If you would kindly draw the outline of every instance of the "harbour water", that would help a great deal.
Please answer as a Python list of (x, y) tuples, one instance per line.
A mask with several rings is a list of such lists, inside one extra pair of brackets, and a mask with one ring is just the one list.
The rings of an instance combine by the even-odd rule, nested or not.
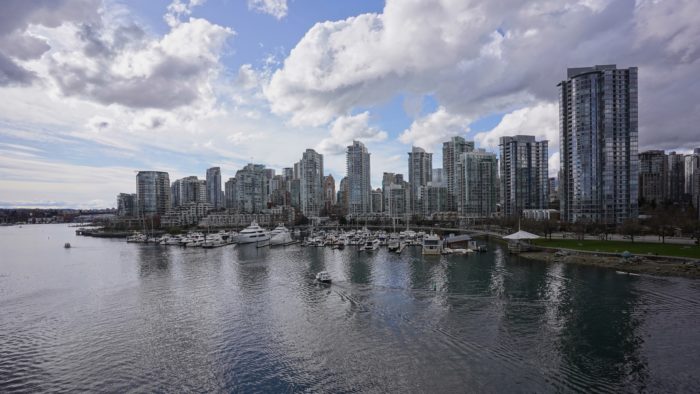
[[(605, 269), (530, 261), (507, 255), (499, 244), (489, 243), (489, 252), (465, 256), (421, 257), (420, 249), (409, 247), (400, 256), (383, 249), (373, 252), (295, 246), (257, 249), (255, 245), (189, 249), (74, 236), (74, 229), (64, 225), (0, 226), (0, 392), (153, 391), (242, 392), (571, 392), (700, 392), (700, 281), (677, 278), (621, 275)], [(329, 286), (314, 284), (313, 274), (326, 269), (335, 281)]]

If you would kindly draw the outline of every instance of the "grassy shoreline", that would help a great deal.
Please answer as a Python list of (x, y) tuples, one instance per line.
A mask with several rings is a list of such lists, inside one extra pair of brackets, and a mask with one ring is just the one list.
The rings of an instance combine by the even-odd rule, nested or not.
[[(698, 261), (700, 254), (700, 247), (693, 245), (661, 244), (649, 243), (635, 243), (623, 241), (565, 240), (553, 240), (539, 239), (533, 243), (543, 250), (521, 253), (521, 257), (549, 262), (585, 265), (613, 269), (619, 272), (665, 276), (673, 276), (700, 279), (700, 265)], [(620, 257), (625, 250), (633, 255), (629, 258)], [(563, 253), (555, 253), (556, 250), (563, 250)]]
[(551, 248), (575, 250), (584, 252), (621, 254), (625, 251), (629, 251), (632, 255), (647, 256), (657, 256), (674, 257), (694, 259), (700, 259), (700, 246), (696, 245), (667, 244), (621, 241), (589, 240), (559, 239), (538, 239), (533, 241), (534, 245), (547, 248)]

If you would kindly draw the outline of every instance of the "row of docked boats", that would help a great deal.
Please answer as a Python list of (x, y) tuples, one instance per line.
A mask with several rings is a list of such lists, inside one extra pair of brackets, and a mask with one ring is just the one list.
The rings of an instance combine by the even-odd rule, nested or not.
[(136, 233), (128, 237), (126, 241), (130, 243), (153, 243), (163, 245), (172, 245), (188, 247), (196, 247), (211, 248), (224, 246), (234, 244), (255, 244), (259, 246), (265, 246), (288, 245), (294, 242), (290, 231), (282, 224), (278, 225), (275, 229), (269, 231), (261, 227), (255, 222), (239, 232), (231, 231), (220, 231), (216, 233), (188, 232), (187, 234), (175, 235), (166, 234), (160, 237), (156, 237), (141, 233)]
[(399, 232), (388, 233), (384, 231), (373, 232), (364, 228), (359, 230), (343, 231), (329, 231), (321, 230), (313, 232), (302, 242), (302, 246), (323, 247), (328, 246), (334, 249), (343, 249), (347, 246), (355, 246), (361, 251), (374, 251), (385, 245), (390, 252), (402, 253), (405, 248), (411, 246), (422, 246), (422, 255), (465, 254), (477, 251), (485, 251), (485, 246), (479, 246), (470, 241), (470, 248), (449, 248), (444, 245), (444, 240), (438, 235), (433, 233), (417, 232), (409, 230)]

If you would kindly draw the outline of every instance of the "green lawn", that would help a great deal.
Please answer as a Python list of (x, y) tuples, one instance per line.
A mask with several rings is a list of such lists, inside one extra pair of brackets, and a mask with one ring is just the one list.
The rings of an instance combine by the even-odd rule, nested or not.
[(633, 254), (639, 255), (656, 254), (656, 255), (686, 257), (700, 259), (700, 246), (694, 245), (688, 245), (668, 244), (619, 241), (583, 240), (563, 239), (565, 240), (555, 239), (551, 240), (547, 239), (538, 239), (533, 241), (533, 244), (545, 247), (560, 248), (596, 252), (621, 253), (624, 251), (628, 251)]

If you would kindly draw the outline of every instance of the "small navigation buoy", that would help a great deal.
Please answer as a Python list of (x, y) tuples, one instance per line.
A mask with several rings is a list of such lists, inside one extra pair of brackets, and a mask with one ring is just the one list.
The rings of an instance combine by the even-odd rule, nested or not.
[(69, 249), (67, 248), (71, 248), (71, 244), (69, 243), (65, 243), (64, 246), (64, 248)]

